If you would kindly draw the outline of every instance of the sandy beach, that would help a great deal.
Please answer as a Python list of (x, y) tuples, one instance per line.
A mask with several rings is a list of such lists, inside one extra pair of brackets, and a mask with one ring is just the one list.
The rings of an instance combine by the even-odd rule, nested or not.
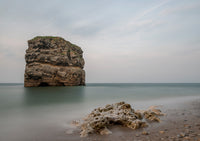
[(151, 123), (148, 127), (140, 129), (134, 130), (129, 129), (125, 127), (123, 127), (119, 125), (113, 126), (109, 128), (112, 132), (113, 133), (109, 135), (105, 135), (91, 134), (87, 137), (83, 138), (80, 138), (80, 131), (81, 130), (77, 129), (71, 134), (66, 134), (66, 136), (65, 140), (74, 141), (129, 141), (158, 141), (162, 140), (171, 141), (178, 141), (187, 140), (196, 141), (200, 141), (200, 100), (198, 97), (197, 99), (187, 100), (180, 102), (174, 106), (162, 106), (161, 109), (166, 115), (162, 117), (161, 118), (161, 122), (159, 123)]

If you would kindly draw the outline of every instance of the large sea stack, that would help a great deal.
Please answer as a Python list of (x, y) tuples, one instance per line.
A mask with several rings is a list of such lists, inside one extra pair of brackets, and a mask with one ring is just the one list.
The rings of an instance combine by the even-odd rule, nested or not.
[(84, 60), (82, 56), (83, 52), (80, 47), (69, 42), (60, 37), (40, 36), (38, 36), (28, 41), (28, 48), (26, 51), (25, 59), (26, 61), (26, 65), (24, 79), (24, 86), (26, 87), (49, 86), (72, 86), (85, 85), (85, 71), (83, 70), (84, 64)]

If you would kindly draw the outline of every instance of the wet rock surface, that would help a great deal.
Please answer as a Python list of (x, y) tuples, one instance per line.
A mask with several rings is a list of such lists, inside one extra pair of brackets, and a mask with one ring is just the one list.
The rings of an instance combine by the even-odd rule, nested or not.
[(85, 85), (85, 71), (83, 70), (84, 64), (84, 60), (82, 56), (83, 52), (80, 47), (69, 42), (60, 37), (40, 36), (38, 36), (28, 41), (28, 48), (26, 51), (25, 59), (26, 61), (26, 65), (24, 77), (24, 86), (26, 87), (41, 86), (68, 86), (81, 85)]
[(154, 106), (153, 106), (146, 110), (142, 111), (136, 111), (132, 108), (130, 104), (123, 102), (118, 102), (120, 103), (110, 104), (106, 105), (104, 108), (98, 107), (100, 108), (95, 109), (85, 118), (83, 122), (80, 126), (82, 131), (81, 132), (81, 137), (86, 137), (88, 134), (93, 133), (98, 133), (102, 135), (105, 134), (109, 134), (113, 133), (107, 128), (111, 125), (121, 125), (135, 130), (136, 129), (146, 127), (148, 126), (147, 122), (150, 121), (154, 121), (159, 122), (160, 120), (159, 116), (165, 115), (162, 112)]

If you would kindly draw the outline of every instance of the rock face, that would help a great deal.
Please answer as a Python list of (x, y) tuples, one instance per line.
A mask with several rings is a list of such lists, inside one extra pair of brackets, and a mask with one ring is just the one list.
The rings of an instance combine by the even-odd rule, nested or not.
[(92, 133), (109, 134), (113, 132), (109, 131), (107, 127), (111, 126), (109, 125), (119, 124), (135, 130), (136, 129), (148, 126), (147, 122), (151, 122), (153, 121), (160, 122), (160, 120), (159, 116), (163, 116), (164, 114), (160, 111), (162, 110), (157, 109), (157, 106), (152, 106), (146, 110), (140, 110), (136, 111), (132, 108), (130, 104), (123, 102), (118, 102), (120, 103), (109, 104), (102, 108), (102, 107), (93, 110), (84, 120), (84, 121), (80, 126), (82, 131), (81, 132), (81, 137), (85, 137), (89, 134)]
[(24, 77), (24, 86), (26, 87), (45, 86), (70, 86), (85, 85), (85, 71), (83, 70), (84, 64), (84, 60), (82, 56), (83, 52), (80, 47), (77, 46), (67, 41), (60, 37), (40, 36), (38, 36), (28, 41), (28, 48), (26, 51), (25, 59), (26, 61), (26, 65)]

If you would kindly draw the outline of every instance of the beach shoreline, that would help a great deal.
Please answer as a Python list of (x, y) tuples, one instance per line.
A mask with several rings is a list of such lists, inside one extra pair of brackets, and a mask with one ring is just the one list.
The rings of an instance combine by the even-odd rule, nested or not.
[(122, 140), (125, 141), (133, 140), (138, 141), (147, 141), (145, 140), (154, 141), (167, 140), (172, 141), (181, 140), (185, 140), (200, 141), (200, 98), (199, 97), (195, 97), (187, 99), (185, 97), (184, 100), (180, 98), (178, 102), (174, 101), (170, 103), (162, 105), (160, 109), (166, 114), (165, 116), (161, 117), (161, 122), (159, 123), (151, 123), (148, 127), (134, 130), (132, 130), (126, 127), (123, 127), (119, 125), (109, 127), (113, 134), (107, 135), (90, 134), (88, 137), (82, 138), (80, 136), (80, 129), (76, 128), (77, 129), (72, 132), (74, 133), (68, 134), (66, 132), (66, 140), (75, 141), (80, 141), (78, 140), (87, 141), (113, 141), (111, 140), (120, 141)]

